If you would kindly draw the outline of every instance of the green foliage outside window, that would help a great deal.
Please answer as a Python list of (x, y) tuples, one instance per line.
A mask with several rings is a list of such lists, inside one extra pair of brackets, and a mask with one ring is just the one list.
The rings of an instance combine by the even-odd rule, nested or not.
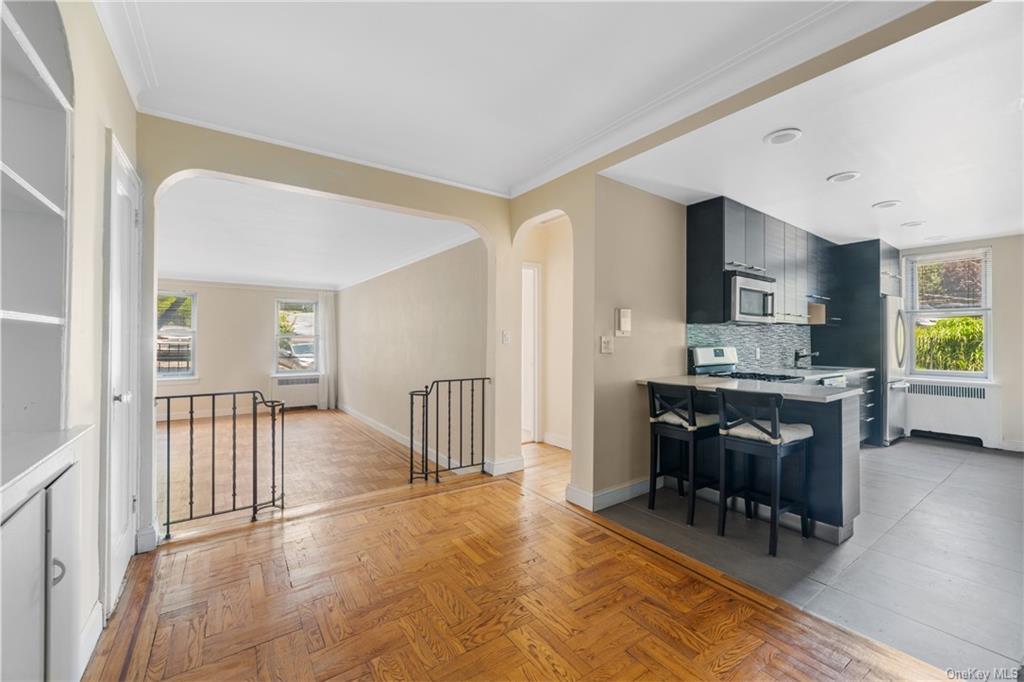
[(967, 372), (984, 372), (984, 321), (979, 315), (958, 317), (939, 318), (931, 320), (918, 319), (915, 331), (915, 362), (917, 369), (925, 370)]

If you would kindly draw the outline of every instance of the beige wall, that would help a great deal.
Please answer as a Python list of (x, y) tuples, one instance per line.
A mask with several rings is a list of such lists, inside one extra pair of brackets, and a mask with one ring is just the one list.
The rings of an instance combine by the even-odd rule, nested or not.
[(993, 379), (999, 386), (999, 393), (1002, 404), (1002, 438), (1006, 447), (1019, 450), (1024, 449), (1024, 236), (1013, 236), (903, 250), (902, 255), (949, 252), (975, 248), (992, 247), (992, 353)]
[(130, 159), (135, 159), (135, 110), (91, 3), (62, 2), (59, 6), (65, 24), (75, 81), (73, 128), (72, 198), (70, 216), (72, 260), (69, 332), (68, 424), (96, 424), (83, 447), (80, 466), (82, 507), (80, 517), (81, 559), (80, 610), (73, 616), (82, 628), (95, 609), (100, 595), (100, 577), (99, 499), (100, 493), (99, 433), (104, 325), (103, 292), (106, 130), (111, 129)]
[(686, 210), (682, 205), (605, 178), (597, 178), (597, 264), (595, 336), (613, 336), (615, 307), (632, 308), (632, 336), (614, 338), (614, 354), (595, 356), (595, 411), (594, 488), (596, 492), (627, 482), (645, 480), (648, 472), (649, 442), (646, 395), (636, 383), (637, 378), (685, 374), (685, 308)]
[[(167, 279), (159, 279), (160, 290), (192, 292), (196, 294), (197, 362), (195, 379), (157, 380), (157, 395), (248, 390), (258, 390), (271, 397), (271, 376), (274, 366), (276, 300), (283, 298), (317, 300), (320, 291)], [(187, 411), (185, 405), (172, 405), (172, 417), (179, 418)]]
[(548, 223), (537, 225), (517, 236), (516, 247), (524, 261), (540, 265), (539, 318), (539, 399), (540, 427), (539, 440), (571, 449), (572, 425), (572, 275), (573, 263), (571, 222), (565, 217)]
[(409, 391), (421, 388), (436, 379), (479, 377), (486, 372), (486, 301), (487, 249), (480, 239), (464, 244), (338, 292), (337, 301), (339, 404), (341, 408), (404, 440), (409, 430)]

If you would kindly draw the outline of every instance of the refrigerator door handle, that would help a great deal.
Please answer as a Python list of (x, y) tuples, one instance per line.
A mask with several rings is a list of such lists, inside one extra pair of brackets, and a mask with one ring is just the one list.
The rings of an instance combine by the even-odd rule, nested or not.
[(890, 390), (897, 390), (906, 389), (910, 387), (910, 383), (906, 381), (896, 381), (898, 382), (893, 382), (889, 384)]
[(895, 351), (897, 363), (897, 367), (901, 370), (904, 366), (906, 353), (906, 330), (904, 314), (901, 308), (897, 312), (894, 337)]

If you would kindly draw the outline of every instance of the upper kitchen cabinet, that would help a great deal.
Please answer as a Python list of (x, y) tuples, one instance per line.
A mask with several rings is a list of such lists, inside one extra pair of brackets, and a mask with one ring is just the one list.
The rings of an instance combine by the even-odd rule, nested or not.
[(828, 301), (833, 280), (831, 255), (834, 243), (725, 197), (718, 197), (688, 206), (687, 231), (687, 321), (695, 323), (721, 323), (729, 320), (722, 273), (730, 270), (771, 277), (776, 281), (776, 323), (807, 324), (809, 320), (807, 303)]
[(718, 197), (687, 206), (687, 318), (690, 323), (719, 323), (727, 321), (723, 272), (731, 270), (763, 275), (766, 271), (765, 230), (765, 215), (725, 197)]
[(744, 238), (745, 256), (743, 263), (747, 269), (763, 274), (767, 272), (766, 263), (765, 226), (766, 216), (758, 211), (745, 206)]
[(881, 294), (889, 296), (902, 296), (903, 282), (901, 268), (901, 259), (899, 250), (883, 241), (879, 241), (880, 285)]

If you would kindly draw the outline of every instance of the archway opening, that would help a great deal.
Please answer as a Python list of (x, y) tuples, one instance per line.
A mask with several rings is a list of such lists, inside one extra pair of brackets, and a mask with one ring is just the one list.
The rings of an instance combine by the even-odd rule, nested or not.
[(513, 246), (521, 265), (521, 382), (520, 431), (527, 482), (531, 479), (545, 495), (562, 500), (570, 472), (573, 426), (572, 390), (573, 378), (573, 237), (571, 221), (563, 210), (551, 210), (526, 221), (516, 234)]
[[(489, 246), (475, 228), (460, 221), (291, 186), (205, 171), (188, 171), (169, 178), (156, 193), (154, 304), (156, 323), (152, 367), (156, 399), (154, 459), (158, 521), (163, 532), (189, 528), (200, 517), (235, 512), (260, 514), (287, 507), (316, 504), (407, 484), (409, 467), (409, 392), (441, 378), (486, 376)], [(278, 403), (285, 403), (288, 439), (282, 439)]]

